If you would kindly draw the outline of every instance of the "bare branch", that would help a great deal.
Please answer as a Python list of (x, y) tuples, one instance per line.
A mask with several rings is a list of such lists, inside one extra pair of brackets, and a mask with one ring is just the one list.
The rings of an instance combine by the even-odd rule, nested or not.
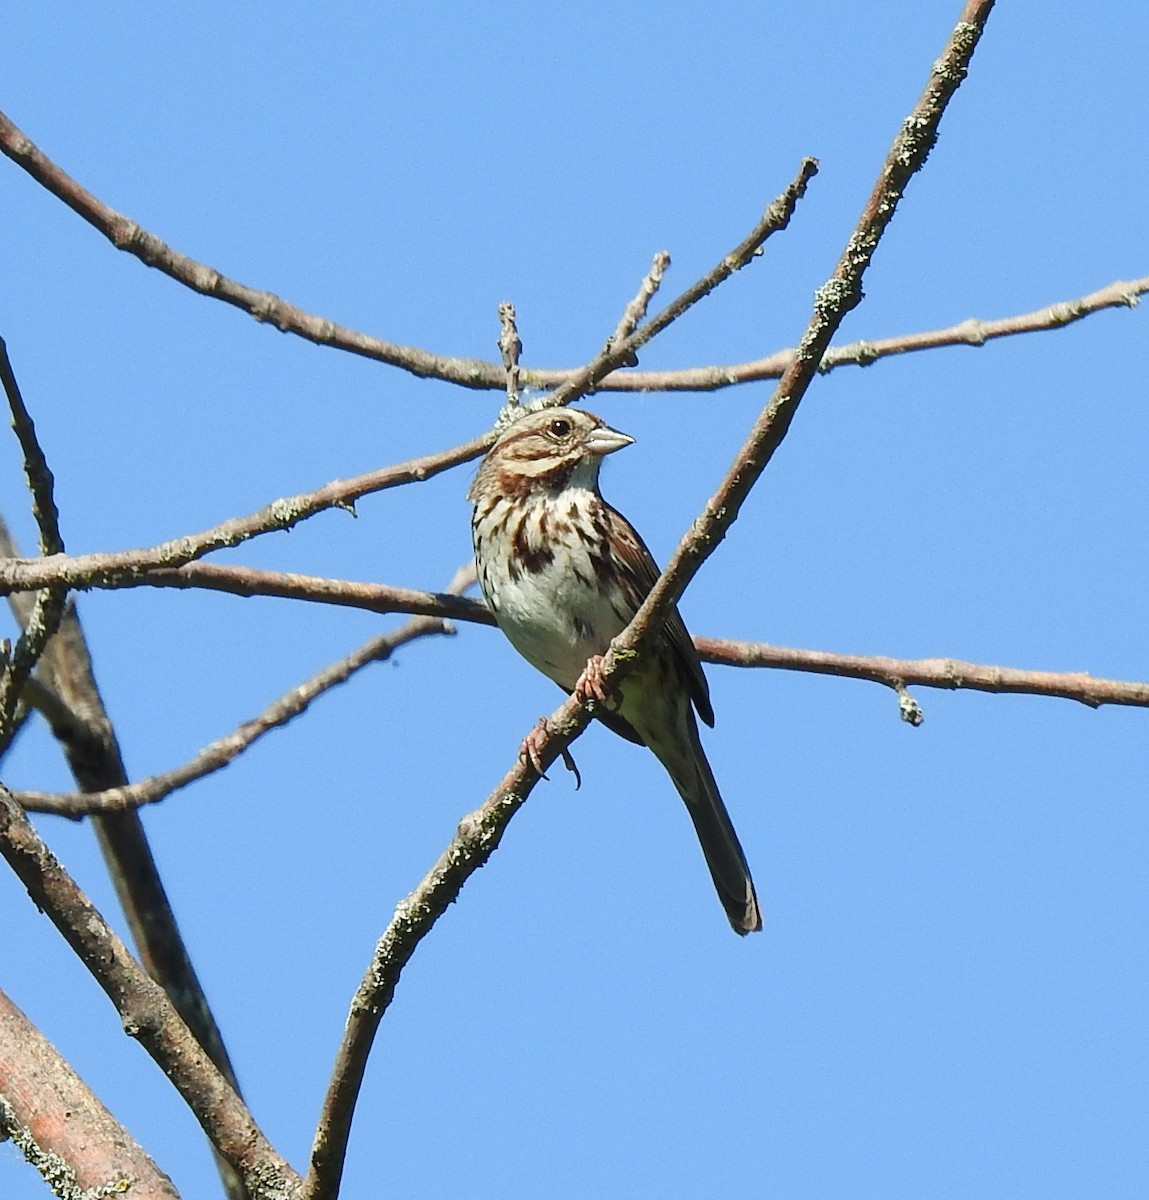
[(239, 1172), (252, 1196), (280, 1200), (299, 1182), (293, 1170), (270, 1145), (237, 1095), (196, 1041), (161, 988), (147, 976), (112, 929), (49, 850), (7, 789), (0, 786), (0, 852), (27, 889), (31, 900), (46, 913), (111, 1000), (129, 1036), (136, 1037), (176, 1087), (214, 1145)]
[[(1048, 305), (1032, 312), (990, 320), (971, 318), (945, 328), (870, 340), (862, 340), (826, 350), (818, 371), (824, 374), (844, 365), (866, 366), (890, 356), (954, 346), (978, 347), (999, 338), (1062, 328), (1086, 317), (1110, 308), (1136, 308), (1140, 297), (1149, 291), (1149, 276), (1123, 281), (1116, 281), (1087, 295)], [(742, 363), (659, 371), (633, 371), (612, 373), (597, 386), (598, 391), (631, 392), (649, 391), (672, 392), (707, 392), (744, 384), (780, 378), (796, 359), (796, 349), (781, 349), (766, 357)], [(569, 379), (575, 369), (531, 369), (527, 379), (533, 386), (554, 387)]]
[[(95, 197), (42, 153), (4, 114), (0, 113), (0, 151), (120, 248), (205, 296), (220, 299), (281, 330), (320, 344), (383, 362), (422, 378), (432, 378), (474, 389), (499, 390), (506, 387), (506, 370), (492, 361), (440, 355), (415, 347), (396, 344), (335, 323), (269, 293), (229, 279), (212, 268), (168, 247), (165, 243)], [(1149, 276), (1128, 282), (1118, 282), (1090, 295), (1019, 316), (987, 321), (971, 319), (945, 329), (858, 342), (827, 351), (821, 369), (827, 371), (843, 365), (867, 365), (887, 356), (950, 345), (980, 345), (995, 338), (1056, 328), (1106, 308), (1135, 305), (1136, 298), (1149, 290)], [(651, 372), (614, 371), (596, 384), (597, 391), (707, 391), (780, 377), (793, 361), (796, 351), (790, 348), (750, 362)], [(521, 370), (521, 382), (548, 391), (569, 382), (580, 368), (538, 368)]]
[[(178, 789), (225, 767), (266, 733), (283, 726), (303, 713), (318, 696), (338, 685), (369, 664), (386, 661), (398, 647), (430, 634), (448, 634), (454, 631), (443, 618), (422, 616), (412, 619), (392, 633), (374, 637), (357, 650), (320, 671), (278, 699), (254, 719), (244, 722), (236, 730), (204, 747), (193, 759), (177, 768), (132, 784), (126, 783), (97, 792), (78, 792), (61, 795), (33, 791), (12, 793), (27, 810), (75, 818), (94, 813), (120, 812), (160, 801)], [(474, 576), (471, 566), (460, 569), (448, 588), (448, 593), (468, 587)]]
[(178, 567), (219, 549), (232, 547), (262, 534), (289, 529), (303, 520), (330, 508), (353, 509), (354, 502), (364, 495), (411, 482), (421, 482), (480, 455), (490, 444), (493, 436), (489, 434), (445, 451), (420, 457), (347, 480), (332, 482), (314, 491), (280, 499), (247, 516), (235, 518), (200, 533), (174, 539), (151, 548), (74, 556), (52, 555), (42, 559), (0, 559), (0, 595), (60, 584), (75, 588), (128, 586), (142, 570)]
[(921, 168), (934, 144), (943, 112), (963, 80), (994, 0), (968, 0), (940, 58), (934, 63), (927, 87), (896, 136), (860, 218), (830, 279), (815, 294), (814, 310), (795, 356), (716, 492), (680, 544), (628, 628), (613, 641), (603, 666), (607, 678), (630, 669), (644, 639), (656, 628), (739, 515), (740, 508), (785, 436), (798, 406), (817, 371), (827, 347), (847, 312), (861, 302), (863, 276), (913, 174)]
[(50, 1043), (4, 993), (0, 991), (0, 1137), (8, 1136), (57, 1197), (106, 1196), (127, 1192), (136, 1200), (179, 1200), (173, 1184), (107, 1110)]
[(695, 643), (704, 661), (739, 667), (763, 667), (866, 680), (895, 688), (912, 685), (953, 690), (963, 689), (995, 693), (1024, 694), (1069, 699), (1093, 708), (1108, 705), (1149, 707), (1149, 683), (1122, 681), (1095, 677), (1083, 672), (1038, 671), (969, 662), (952, 658), (901, 659), (883, 656), (850, 655), (696, 636)]

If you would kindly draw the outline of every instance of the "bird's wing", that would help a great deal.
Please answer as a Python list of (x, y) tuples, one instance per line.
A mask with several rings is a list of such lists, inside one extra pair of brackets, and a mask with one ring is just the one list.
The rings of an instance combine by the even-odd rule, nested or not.
[[(622, 514), (604, 502), (609, 518), (615, 547), (628, 572), (628, 581), (633, 589), (633, 610), (637, 610), (657, 581), (660, 571), (652, 555), (639, 534)], [(684, 680), (700, 718), (707, 726), (714, 726), (714, 717), (707, 681), (692, 639), (676, 606), (666, 618), (663, 628), (664, 635), (674, 651)]]

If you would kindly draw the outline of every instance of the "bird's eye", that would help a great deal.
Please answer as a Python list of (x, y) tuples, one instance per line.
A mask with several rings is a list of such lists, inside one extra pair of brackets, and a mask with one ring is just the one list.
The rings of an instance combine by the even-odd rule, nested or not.
[(572, 426), (570, 420), (565, 418), (556, 418), (551, 421), (548, 426), (548, 432), (553, 438), (560, 439), (566, 438), (570, 434)]

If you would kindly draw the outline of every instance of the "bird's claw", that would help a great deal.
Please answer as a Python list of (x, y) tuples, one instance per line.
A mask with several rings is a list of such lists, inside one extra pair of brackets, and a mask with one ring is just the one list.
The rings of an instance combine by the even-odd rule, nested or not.
[(530, 764), (541, 778), (549, 782), (549, 778), (546, 774), (541, 759), (541, 752), (549, 735), (548, 723), (545, 717), (540, 717), (536, 724), (524, 739), (520, 748), (519, 757), (520, 761)]
[(603, 671), (604, 657), (596, 654), (589, 659), (573, 690), (573, 694), (585, 708), (595, 702), (609, 708), (611, 696), (608, 682)]
[[(520, 761), (531, 765), (540, 778), (549, 782), (549, 776), (545, 773), (541, 757), (541, 752), (550, 734), (548, 723), (546, 717), (540, 717), (536, 724), (523, 740), (519, 753)], [(581, 776), (574, 759), (567, 747), (562, 748), (560, 755), (565, 768), (575, 776), (576, 790), (581, 789)]]

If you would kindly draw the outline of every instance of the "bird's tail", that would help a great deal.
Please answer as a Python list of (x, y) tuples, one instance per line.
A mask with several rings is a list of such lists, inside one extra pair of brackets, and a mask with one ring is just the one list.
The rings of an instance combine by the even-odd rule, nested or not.
[(673, 746), (650, 746), (665, 767), (687, 807), (718, 895), (733, 929), (741, 935), (762, 929), (762, 918), (751, 874), (742, 848), (703, 750), (692, 713), (688, 713), (686, 736)]

